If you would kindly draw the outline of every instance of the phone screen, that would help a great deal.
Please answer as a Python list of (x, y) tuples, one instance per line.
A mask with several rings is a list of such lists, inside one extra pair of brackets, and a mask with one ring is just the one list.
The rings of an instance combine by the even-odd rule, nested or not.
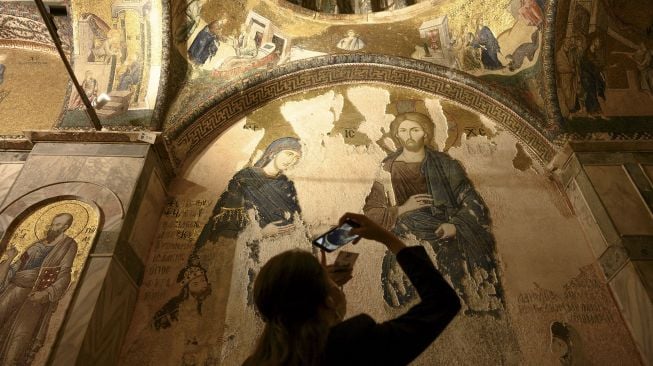
[(350, 242), (358, 238), (358, 235), (350, 235), (349, 232), (352, 228), (359, 225), (349, 221), (345, 221), (342, 225), (333, 229), (313, 240), (313, 244), (319, 247), (324, 249), (328, 252), (333, 251)]

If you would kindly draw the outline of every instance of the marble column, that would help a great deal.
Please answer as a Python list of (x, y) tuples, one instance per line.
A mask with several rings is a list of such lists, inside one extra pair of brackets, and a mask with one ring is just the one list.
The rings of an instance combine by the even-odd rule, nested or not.
[(623, 317), (639, 350), (645, 365), (653, 365), (653, 142), (571, 142), (566, 148), (566, 154), (558, 160), (557, 168), (554, 172), (569, 197), (571, 205), (582, 224), (594, 255), (601, 267), (614, 297), (619, 305)]

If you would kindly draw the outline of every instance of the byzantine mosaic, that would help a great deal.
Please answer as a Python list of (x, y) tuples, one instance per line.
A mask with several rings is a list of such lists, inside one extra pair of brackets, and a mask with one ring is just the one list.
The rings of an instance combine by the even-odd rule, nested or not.
[(60, 200), (33, 209), (14, 223), (3, 238), (3, 254), (0, 260), (0, 302), (2, 362), (6, 364), (40, 364), (45, 363), (56, 339), (56, 335), (64, 320), (79, 278), (83, 270), (100, 221), (100, 214), (96, 208), (80, 200)]
[[(494, 118), (439, 96), (401, 87), (375, 84), (328, 86), (280, 98), (250, 110), (186, 162), (170, 186), (168, 201), (148, 259), (134, 317), (121, 353), (121, 364), (242, 364), (263, 327), (251, 304), (251, 285), (262, 263), (278, 252), (292, 248), (310, 249), (310, 238), (328, 229), (344, 211), (361, 212), (378, 220), (377, 207), (385, 211), (403, 204), (407, 197), (402, 191), (410, 175), (399, 157), (408, 144), (425, 152), (425, 161), (413, 171), (416, 181), (440, 182), (426, 190), (436, 201), (447, 186), (464, 189), (449, 204), (460, 209), (449, 211), (436, 204), (385, 223), (412, 245), (422, 245), (459, 294), (465, 309), (438, 340), (414, 364), (419, 365), (446, 364), (527, 364), (558, 365), (571, 358), (592, 363), (604, 361), (640, 364), (636, 348), (594, 260), (579, 223), (556, 186), (543, 173), (535, 154)], [(395, 316), (415, 302), (415, 296), (383, 248), (368, 241), (345, 250), (361, 253), (352, 281), (343, 288), (349, 300), (348, 315), (366, 312), (380, 322)], [(448, 215), (470, 215), (451, 242), (441, 243), (432, 234)], [(398, 131), (407, 123), (422, 132), (409, 139)], [(446, 166), (441, 172), (427, 164)], [(397, 116), (410, 116), (402, 122)]]
[[(172, 1), (173, 52), (177, 53), (187, 61), (187, 66), (180, 70), (186, 79), (171, 106), (167, 124), (178, 119), (180, 113), (196, 106), (209, 95), (217, 93), (231, 82), (268, 71), (286, 63), (322, 55), (348, 53), (384, 54), (421, 60), (459, 70), (482, 78), (504, 88), (535, 111), (541, 111), (544, 104), (540, 91), (542, 86), (540, 78), (535, 77), (540, 71), (539, 57), (543, 26), (543, 2), (504, 0), (498, 3), (452, 1), (435, 4), (416, 4), (420, 11), (410, 12), (410, 8), (397, 10), (397, 16), (340, 18), (318, 17), (313, 14), (298, 11), (284, 1), (238, 2), (194, 1)], [(410, 15), (401, 17), (404, 10)]]

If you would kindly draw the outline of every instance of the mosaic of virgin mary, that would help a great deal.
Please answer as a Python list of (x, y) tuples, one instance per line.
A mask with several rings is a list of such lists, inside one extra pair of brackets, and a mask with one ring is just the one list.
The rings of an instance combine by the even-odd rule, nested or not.
[(244, 168), (236, 173), (230, 181), (226, 190), (219, 198), (213, 210), (212, 215), (197, 240), (195, 250), (201, 248), (207, 240), (215, 242), (221, 237), (235, 238), (251, 221), (256, 221), (263, 237), (267, 237), (286, 234), (295, 229), (295, 219), (301, 212), (294, 183), (288, 179), (284, 172), (296, 165), (301, 157), (301, 145), (298, 139), (291, 137), (283, 137), (272, 142), (265, 150), (261, 158), (252, 166)]

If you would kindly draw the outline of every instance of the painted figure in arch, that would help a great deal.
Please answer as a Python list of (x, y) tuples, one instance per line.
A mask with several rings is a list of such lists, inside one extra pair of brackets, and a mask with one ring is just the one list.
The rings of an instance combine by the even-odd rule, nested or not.
[(348, 30), (346, 36), (339, 41), (336, 47), (343, 50), (352, 51), (356, 51), (361, 49), (365, 46), (364, 42), (354, 30)]
[(179, 2), (178, 1), (178, 6), (174, 13), (174, 17), (180, 22), (175, 32), (175, 41), (178, 43), (186, 42), (194, 32), (200, 20), (200, 13), (207, 0), (184, 0)]
[[(468, 314), (485, 313), (496, 315), (503, 309), (503, 295), (498, 273), (494, 239), (490, 231), (490, 219), (483, 200), (475, 190), (460, 163), (444, 153), (438, 152), (429, 146), (434, 136), (434, 124), (428, 116), (415, 112), (399, 113), (390, 125), (391, 135), (400, 148), (383, 161), (381, 177), (374, 183), (363, 208), (365, 215), (402, 237), (413, 235), (419, 240), (428, 243), (435, 253), (437, 266), (451, 281), (453, 286), (466, 304)], [(415, 297), (414, 288), (400, 277), (391, 256), (386, 255), (383, 261), (382, 278), (385, 300), (390, 306), (397, 307), (405, 305)]]
[(484, 69), (489, 70), (496, 70), (501, 69), (504, 67), (498, 57), (498, 53), (500, 53), (500, 47), (498, 41), (489, 27), (485, 26), (480, 27), (480, 23), (472, 46), (481, 50), (481, 59)]
[(6, 55), (0, 55), (0, 84), (1, 86), (4, 80), (4, 75), (6, 68), (6, 67), (4, 64), (4, 63), (6, 59)]
[(564, 106), (564, 110), (569, 113), (573, 113), (580, 109), (580, 105), (578, 95), (580, 85), (579, 72), (579, 60), (577, 59), (576, 42), (573, 38), (569, 37), (564, 40), (561, 47), (555, 55), (556, 69), (559, 84), (558, 86), (562, 93), (561, 98), (561, 102)]
[(29, 364), (45, 339), (50, 317), (71, 282), (71, 270), (78, 246), (75, 240), (65, 234), (73, 222), (73, 216), (68, 213), (60, 213), (53, 218), (45, 237), (30, 245), (20, 257), (14, 261), (18, 253), (16, 249), (12, 247), (7, 250), (7, 260), (0, 263), (0, 365)]
[(172, 298), (157, 311), (153, 319), (153, 325), (156, 330), (165, 329), (171, 327), (173, 323), (179, 321), (180, 313), (194, 312), (198, 315), (202, 316), (202, 306), (204, 299), (211, 294), (212, 290), (206, 274), (206, 269), (201, 265), (198, 257), (193, 254), (188, 261), (188, 265), (179, 272), (177, 279), (177, 283), (181, 286), (180, 293), (176, 296)]
[(188, 50), (188, 54), (189, 58), (194, 64), (201, 65), (205, 64), (209, 60), (217, 53), (220, 44), (219, 35), (222, 25), (226, 22), (223, 20), (218, 20), (212, 22), (203, 28), (196, 36)]
[[(228, 184), (227, 190), (220, 196), (213, 210), (212, 215), (196, 241), (195, 253), (208, 242), (216, 242), (221, 237), (234, 238), (252, 222), (259, 227), (261, 238), (265, 238), (288, 234), (296, 228), (296, 220), (301, 214), (294, 183), (283, 173), (298, 163), (302, 153), (300, 141), (293, 137), (284, 137), (274, 141), (266, 148), (261, 157), (253, 166), (244, 168), (235, 174)], [(249, 303), (251, 304), (251, 288), (257, 267), (260, 263), (259, 252), (259, 240), (247, 243), (252, 264), (248, 269), (249, 283), (247, 290)]]
[(565, 366), (582, 365), (587, 365), (588, 361), (584, 354), (582, 344), (581, 337), (573, 326), (565, 322), (560, 322), (556, 321), (551, 323), (550, 329), (551, 341), (550, 349), (561, 365)]
[[(97, 80), (93, 76), (93, 74), (90, 70), (85, 72), (85, 78), (81, 85), (86, 95), (91, 103), (94, 103), (97, 98), (98, 94), (98, 84)], [(70, 104), (70, 109), (84, 109), (85, 107), (81, 97), (75, 92)]]
[(653, 96), (653, 51), (649, 50), (644, 42), (641, 42), (636, 52), (626, 54), (636, 63), (639, 73), (639, 77), (640, 83), (639, 87), (641, 91), (647, 92)]
[(584, 93), (584, 104), (586, 113), (591, 117), (600, 117), (602, 112), (599, 101), (599, 97), (605, 100), (605, 96), (606, 82), (603, 74), (603, 70), (605, 66), (605, 58), (602, 52), (600, 37), (596, 34), (591, 34), (589, 44), (582, 57), (580, 63), (580, 78)]

